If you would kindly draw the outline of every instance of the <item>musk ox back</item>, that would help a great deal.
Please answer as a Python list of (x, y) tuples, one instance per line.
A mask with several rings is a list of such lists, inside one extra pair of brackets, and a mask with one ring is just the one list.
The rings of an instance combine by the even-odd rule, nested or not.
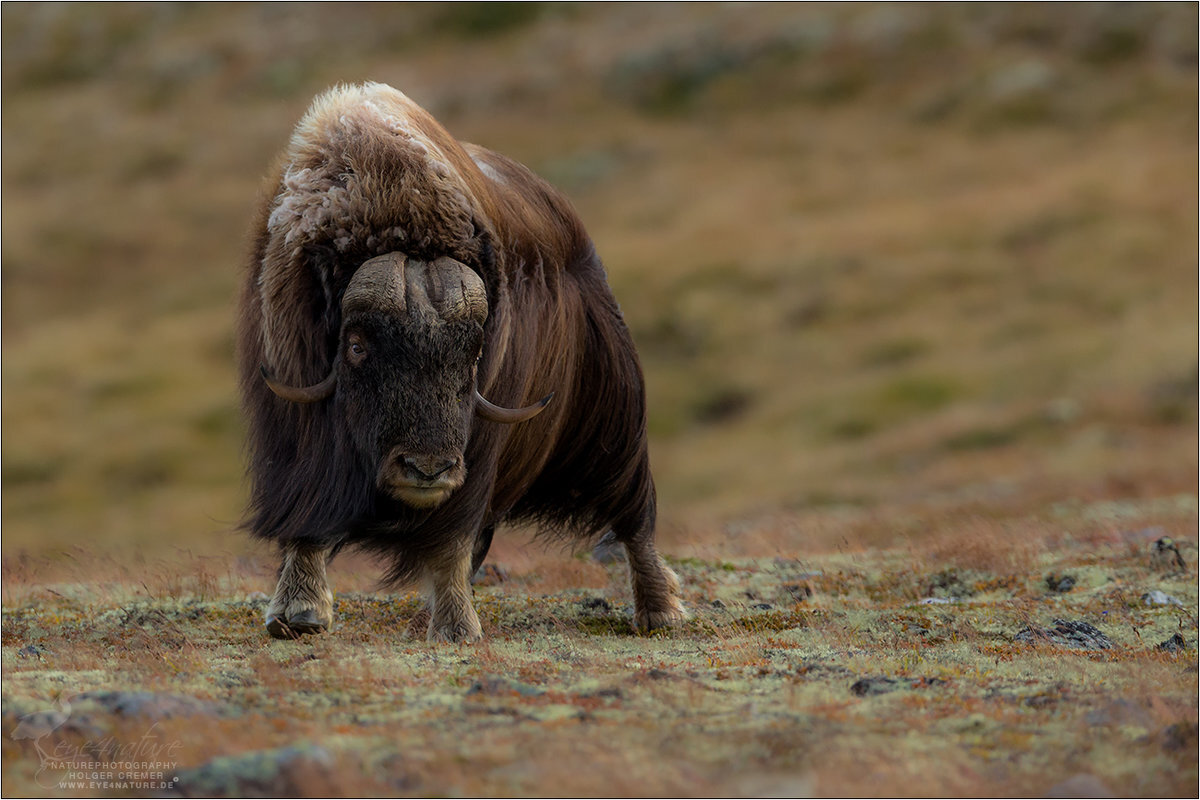
[(278, 543), (283, 557), (279, 581), (265, 618), (269, 633), (280, 638), (319, 632), (332, 625), (332, 599), (324, 566), (344, 546), (366, 547), (387, 559), (389, 581), (419, 583), (427, 595), (428, 639), (461, 642), (477, 640), (482, 632), (471, 602), (470, 577), (486, 555), (495, 526), (504, 520), (529, 521), (557, 534), (590, 538), (607, 531), (627, 548), (638, 627), (651, 629), (682, 619), (677, 580), (654, 551), (655, 494), (647, 457), (644, 381), (636, 353), (591, 241), (566, 198), (519, 164), (486, 149), (458, 142), (404, 94), (380, 83), (335, 88), (313, 101), (266, 186), (256, 219), (239, 320), (240, 385), (248, 426), (250, 498), (245, 524), (253, 535)]

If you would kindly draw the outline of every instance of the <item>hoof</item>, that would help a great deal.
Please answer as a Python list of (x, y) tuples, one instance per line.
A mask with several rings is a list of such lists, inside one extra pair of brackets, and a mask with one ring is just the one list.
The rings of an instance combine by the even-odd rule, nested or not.
[(688, 617), (688, 613), (678, 598), (671, 597), (666, 607), (652, 610), (648, 609), (639, 609), (635, 614), (635, 626), (640, 632), (647, 633), (656, 630), (671, 628), (685, 621)]
[(430, 642), (442, 642), (456, 644), (469, 644), (480, 641), (484, 636), (478, 618), (471, 609), (469, 614), (455, 619), (435, 619), (430, 623), (426, 639)]
[(279, 616), (268, 617), (266, 621), (266, 627), (269, 634), (276, 639), (297, 639), (304, 635), (324, 633), (330, 626), (319, 619), (313, 610), (305, 610), (286, 620)]
[(300, 634), (295, 631), (282, 619), (278, 617), (269, 617), (266, 622), (266, 627), (268, 632), (273, 638), (280, 639), (296, 639), (300, 638)]
[(480, 641), (483, 637), (482, 630), (472, 630), (460, 625), (432, 629), (427, 636), (427, 641), (457, 644), (470, 644)]
[(300, 634), (318, 634), (327, 631), (330, 627), (330, 625), (320, 620), (314, 610), (306, 610), (292, 616), (288, 620), (289, 627)]

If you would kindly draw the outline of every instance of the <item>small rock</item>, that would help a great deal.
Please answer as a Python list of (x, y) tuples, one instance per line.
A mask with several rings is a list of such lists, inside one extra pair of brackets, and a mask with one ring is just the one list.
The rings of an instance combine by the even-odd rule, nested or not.
[(1076, 584), (1076, 579), (1070, 575), (1057, 576), (1052, 573), (1045, 578), (1047, 587), (1050, 592), (1063, 593), (1069, 592)]
[(135, 716), (153, 719), (162, 719), (215, 713), (219, 709), (211, 703), (187, 696), (140, 691), (133, 692), (123, 691), (95, 691), (82, 693), (73, 698), (78, 707), (93, 704), (110, 713), (123, 716)]
[(927, 597), (918, 602), (922, 605), (932, 605), (955, 604), (959, 601), (952, 598), (944, 597)]
[(33, 644), (29, 644), (18, 651), (17, 656), (24, 658), (30, 658), (37, 657), (40, 661), (45, 650)]
[(1053, 707), (1063, 698), (1051, 693), (1040, 693), (1024, 698), (1023, 704), (1029, 707), (1039, 709)]
[(1050, 798), (1111, 798), (1116, 797), (1104, 784), (1100, 779), (1090, 774), (1082, 773), (1071, 777), (1055, 785), (1047, 791), (1046, 796)]
[(472, 684), (465, 694), (470, 695), (484, 694), (489, 695), (504, 695), (537, 696), (545, 693), (543, 689), (499, 676), (486, 676)]
[(586, 610), (605, 613), (612, 612), (612, 606), (606, 599), (598, 597), (590, 597), (581, 601), (581, 606)]
[(806, 599), (810, 598), (814, 595), (814, 591), (809, 583), (795, 583), (791, 584), (785, 584), (782, 588), (794, 601), (801, 602)]
[(1087, 712), (1084, 717), (1084, 722), (1090, 726), (1120, 726), (1150, 728), (1154, 728), (1154, 719), (1146, 707), (1140, 703), (1125, 699), (1117, 699)]
[(1159, 590), (1154, 590), (1142, 595), (1142, 600), (1146, 605), (1157, 606), (1171, 605), (1180, 606), (1184, 605), (1181, 601)]
[(1165, 728), (1161, 733), (1163, 747), (1169, 750), (1188, 750), (1195, 751), (1200, 727), (1197, 723), (1187, 722), (1178, 722)]
[(711, 606), (718, 609), (725, 609), (726, 607), (724, 603), (718, 599), (711, 600)]
[(288, 797), (311, 793), (314, 788), (307, 782), (323, 774), (328, 774), (334, 766), (333, 758), (328, 751), (318, 746), (301, 745), (216, 758), (196, 768), (180, 771), (175, 788), (184, 797)]
[(752, 773), (747, 777), (739, 778), (731, 795), (739, 797), (770, 798), (788, 798), (815, 797), (815, 780), (810, 776), (798, 774), (781, 774), (765, 775)]
[(1058, 398), (1047, 405), (1043, 412), (1045, 418), (1049, 423), (1069, 424), (1077, 420), (1081, 412), (1080, 404), (1072, 398), (1063, 397)]
[(1154, 542), (1151, 558), (1152, 566), (1161, 571), (1171, 571), (1182, 570), (1186, 569), (1186, 564), (1180, 552), (1177, 544), (1169, 536), (1163, 536)]
[(770, 610), (774, 607), (770, 603), (760, 602), (761, 603), (756, 603), (751, 606), (753, 609), (760, 610)]
[(1095, 627), (1081, 621), (1068, 621), (1055, 618), (1053, 622), (1055, 627), (1051, 629), (1041, 629), (1030, 626), (1023, 629), (1014, 636), (1014, 642), (1035, 643), (1042, 641), (1048, 641), (1067, 647), (1077, 649), (1111, 649), (1113, 645), (1110, 639)]
[(657, 668), (653, 668), (646, 672), (646, 676), (652, 679), (657, 680), (666, 679), (672, 677), (670, 672)]
[(1155, 646), (1155, 649), (1166, 652), (1180, 652), (1186, 650), (1187, 644), (1183, 636), (1176, 632), (1171, 638), (1162, 642)]
[(895, 679), (881, 676), (860, 679), (850, 686), (850, 690), (854, 695), (861, 696), (875, 695), (887, 693), (900, 688), (900, 682)]

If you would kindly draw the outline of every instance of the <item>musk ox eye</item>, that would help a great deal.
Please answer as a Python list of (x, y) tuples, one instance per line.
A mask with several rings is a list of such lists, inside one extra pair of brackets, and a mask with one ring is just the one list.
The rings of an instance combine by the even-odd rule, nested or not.
[(361, 337), (353, 335), (348, 338), (347, 355), (347, 360), (354, 366), (361, 364), (367, 355), (367, 349)]

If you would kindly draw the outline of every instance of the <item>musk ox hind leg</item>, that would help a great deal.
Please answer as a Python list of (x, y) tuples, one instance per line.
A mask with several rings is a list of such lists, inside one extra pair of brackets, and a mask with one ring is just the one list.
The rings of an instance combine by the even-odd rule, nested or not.
[(282, 564), (276, 589), (265, 616), (266, 627), (271, 636), (282, 639), (293, 639), (305, 634), (321, 633), (333, 626), (333, 594), (328, 585), (326, 567), (330, 552), (329, 548), (292, 544), (283, 546)]
[(631, 536), (622, 536), (621, 530), (614, 530), (615, 538), (623, 543), (626, 549), (635, 607), (634, 623), (637, 628), (644, 632), (677, 624), (686, 618), (686, 611), (680, 599), (680, 584), (676, 574), (657, 553), (654, 543), (652, 522), (648, 521)]

